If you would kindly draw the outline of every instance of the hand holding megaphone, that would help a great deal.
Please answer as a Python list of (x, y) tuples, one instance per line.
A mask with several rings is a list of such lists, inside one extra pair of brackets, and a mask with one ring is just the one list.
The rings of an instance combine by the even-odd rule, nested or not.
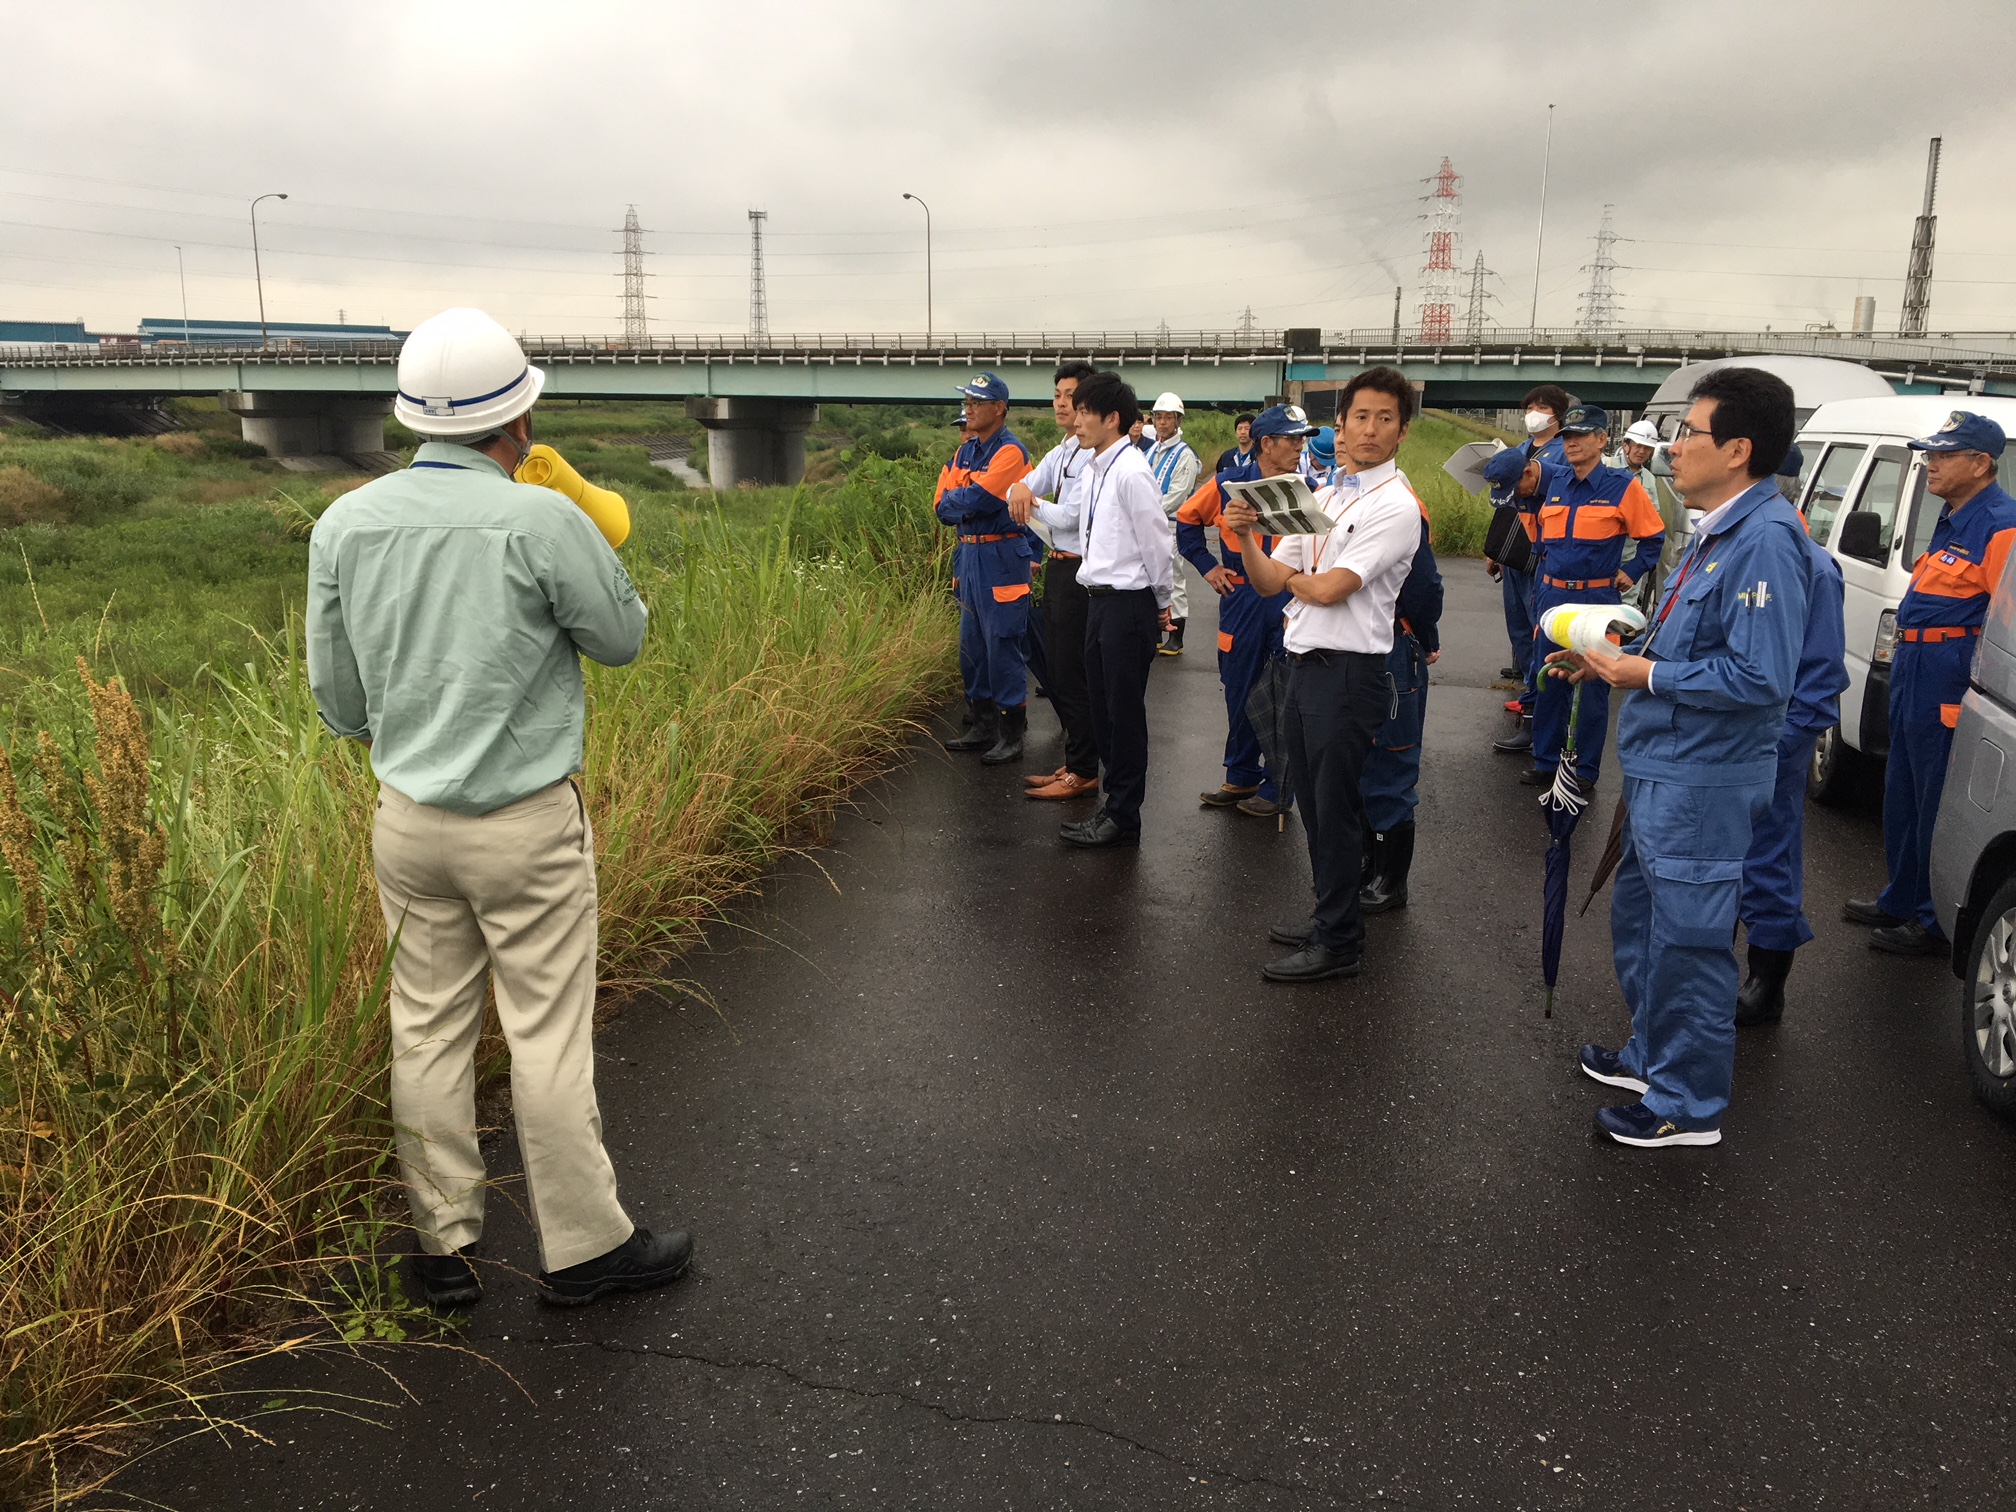
[(625, 499), (619, 494), (588, 482), (551, 445), (537, 444), (532, 446), (514, 475), (517, 482), (553, 489), (572, 501), (588, 516), (612, 547), (621, 547), (631, 531), (630, 513)]

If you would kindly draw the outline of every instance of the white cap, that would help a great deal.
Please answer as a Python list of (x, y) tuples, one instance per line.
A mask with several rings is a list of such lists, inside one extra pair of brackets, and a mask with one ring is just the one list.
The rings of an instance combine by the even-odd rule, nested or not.
[(1172, 391), (1165, 391), (1156, 399), (1151, 407), (1151, 413), (1157, 412), (1184, 413), (1184, 404), (1180, 397)]
[(398, 420), (415, 433), (430, 436), (480, 435), (507, 424), (530, 409), (543, 391), (544, 372), (530, 365), (516, 339), (488, 315), (472, 308), (453, 308), (422, 321), (405, 339), (398, 361), (398, 392), (393, 409)]
[(1664, 444), (1655, 424), (1647, 419), (1640, 419), (1632, 424), (1625, 433), (1623, 441), (1657, 448)]

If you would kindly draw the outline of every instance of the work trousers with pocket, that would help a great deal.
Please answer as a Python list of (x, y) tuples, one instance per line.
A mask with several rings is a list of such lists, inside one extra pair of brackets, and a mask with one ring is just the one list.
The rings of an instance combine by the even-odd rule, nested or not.
[(597, 889), (592, 832), (577, 787), (565, 780), (488, 814), (472, 817), (417, 803), (381, 785), (374, 832), (374, 861), (391, 954), (391, 1113), (414, 1225), (424, 1249), (437, 1254), (466, 1247), (482, 1235), (486, 1174), (478, 1144), (475, 1098), (475, 1055), (490, 985), (509, 1052), (513, 1113), (526, 1174), (528, 1202), (547, 1272), (607, 1254), (628, 1239), (634, 1227), (619, 1203), (594, 1089), (592, 1036), (597, 972)]
[(1768, 950), (1793, 952), (1816, 936), (1803, 912), (1803, 829), (1807, 782), (1818, 731), (1788, 726), (1781, 737), (1777, 755), (1777, 775), (1770, 807), (1755, 827), (1744, 870), (1740, 915), (1749, 945)]
[(1045, 685), (1064, 734), (1066, 768), (1081, 778), (1097, 779), (1099, 767), (1098, 749), (1094, 738), (1086, 670), (1086, 634), (1088, 595), (1076, 579), (1081, 558), (1053, 553), (1044, 562), (1044, 594), (1043, 603), (1044, 641), (1048, 671)]
[(966, 697), (975, 704), (992, 704), (1003, 710), (1026, 705), (1032, 571), (1027, 543), (1012, 539), (969, 543), (962, 540), (955, 551), (955, 595), (961, 607), (960, 662)]
[(1159, 636), (1159, 612), (1153, 590), (1092, 589), (1089, 600), (1085, 652), (1092, 725), (1102, 767), (1103, 810), (1124, 832), (1139, 832), (1148, 761), (1148, 730), (1145, 697)]
[(1944, 938), (1930, 894), (1930, 850), (1948, 765), (1953, 734), (1978, 638), (1969, 637), (1933, 643), (1901, 642), (1895, 647), (1889, 714), (1890, 747), (1887, 758), (1882, 815), (1888, 883), (1878, 900), (1879, 907), (1896, 917), (1916, 921), (1937, 938)]
[(1533, 605), (1534, 575), (1530, 572), (1501, 566), (1500, 581), (1504, 616), (1516, 674), (1521, 684), (1519, 699), (1528, 712), (1533, 709), (1537, 691), (1535, 680), (1535, 619)]
[(1428, 675), (1425, 651), (1411, 634), (1399, 633), (1385, 664), (1394, 684), (1393, 711), (1376, 733), (1360, 784), (1366, 821), (1373, 833), (1383, 835), (1413, 820), (1418, 803)]
[(1716, 1127), (1731, 1098), (1739, 972), (1733, 945), (1744, 867), (1755, 826), (1769, 808), (1774, 787), (1770, 780), (1738, 786), (1711, 787), (1644, 780), (1625, 776), (1624, 789), (1628, 812), (1612, 903), (1613, 952), (1619, 983), (1633, 1019), (1632, 1036), (1620, 1055), (1626, 1070), (1650, 1084), (1641, 1101), (1654, 1114), (1695, 1128)]
[(1284, 722), (1288, 765), (1306, 837), (1316, 898), (1313, 943), (1355, 957), (1362, 947), (1364, 928), (1360, 902), (1364, 814), (1361, 781), (1376, 733), (1393, 712), (1394, 688), (1383, 654), (1332, 651), (1292, 657)]

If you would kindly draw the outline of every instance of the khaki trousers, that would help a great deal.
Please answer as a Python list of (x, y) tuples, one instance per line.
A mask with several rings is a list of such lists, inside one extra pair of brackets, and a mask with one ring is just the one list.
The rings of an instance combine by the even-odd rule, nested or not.
[(596, 988), (597, 892), (592, 833), (575, 786), (563, 781), (477, 818), (423, 805), (381, 785), (374, 832), (374, 863), (392, 952), (390, 1108), (414, 1225), (424, 1250), (440, 1254), (472, 1244), (483, 1231), (485, 1172), (477, 1141), (474, 1061), (490, 980), (510, 1055), (513, 1108), (533, 1219), (549, 1273), (599, 1256), (624, 1243), (634, 1228), (619, 1204), (593, 1085), (592, 1020)]

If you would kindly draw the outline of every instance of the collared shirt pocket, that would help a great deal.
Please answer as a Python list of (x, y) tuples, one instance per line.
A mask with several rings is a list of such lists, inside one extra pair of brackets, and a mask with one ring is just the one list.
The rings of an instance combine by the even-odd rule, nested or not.
[(1684, 948), (1732, 948), (1744, 865), (1742, 860), (1660, 857), (1652, 860), (1649, 868), (1655, 880), (1652, 893), (1654, 931), (1661, 943)]

